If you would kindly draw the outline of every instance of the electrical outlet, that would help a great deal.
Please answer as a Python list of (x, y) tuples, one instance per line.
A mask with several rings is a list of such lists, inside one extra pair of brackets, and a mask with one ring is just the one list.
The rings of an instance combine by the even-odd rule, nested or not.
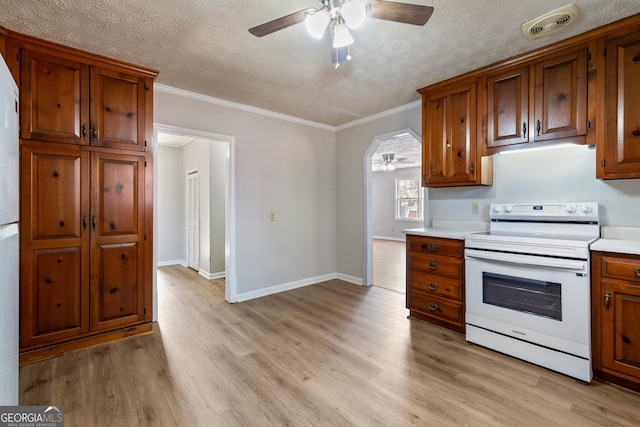
[(270, 222), (275, 222), (275, 214), (274, 212), (270, 212), (269, 217)]
[(478, 202), (472, 202), (471, 208), (472, 212), (472, 214), (479, 214), (479, 206)]

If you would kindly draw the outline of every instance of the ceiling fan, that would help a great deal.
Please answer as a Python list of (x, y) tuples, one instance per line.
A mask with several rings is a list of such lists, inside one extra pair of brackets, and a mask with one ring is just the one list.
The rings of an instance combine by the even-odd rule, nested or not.
[(411, 165), (415, 165), (415, 163), (406, 157), (395, 157), (395, 153), (386, 153), (379, 156), (381, 157), (375, 156), (372, 159), (372, 165), (381, 165), (381, 170), (389, 172), (396, 169), (396, 165), (405, 164)]
[(344, 60), (351, 60), (350, 46), (354, 41), (349, 30), (354, 30), (361, 26), (367, 16), (372, 18), (421, 26), (426, 24), (433, 12), (433, 7), (382, 0), (319, 0), (322, 4), (320, 8), (307, 8), (249, 29), (250, 33), (257, 37), (264, 36), (304, 21), (308, 32), (314, 37), (318, 39), (322, 38), (326, 29), (329, 28), (332, 39), (332, 61), (337, 69)]

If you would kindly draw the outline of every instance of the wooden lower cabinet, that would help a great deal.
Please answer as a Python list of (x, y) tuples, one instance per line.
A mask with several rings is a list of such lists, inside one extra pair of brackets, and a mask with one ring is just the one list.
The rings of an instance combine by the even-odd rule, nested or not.
[(410, 312), (410, 317), (424, 320), (463, 333), (465, 332), (464, 278), (463, 241), (412, 235), (407, 235), (406, 247), (407, 275), (406, 305)]
[(593, 278), (592, 309), (593, 355), (593, 369), (596, 376), (640, 391), (640, 256), (612, 253), (594, 252), (592, 259)]
[(61, 147), (57, 144), (34, 143), (22, 145), (21, 200), (21, 274), (20, 347), (23, 352), (108, 330), (112, 330), (145, 322), (145, 293), (152, 290), (145, 284), (144, 265), (144, 156), (106, 152), (90, 152), (84, 149)]

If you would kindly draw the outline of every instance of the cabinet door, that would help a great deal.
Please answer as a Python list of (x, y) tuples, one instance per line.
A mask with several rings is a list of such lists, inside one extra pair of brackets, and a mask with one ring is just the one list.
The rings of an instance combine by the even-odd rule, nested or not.
[(88, 154), (74, 150), (51, 150), (22, 146), (21, 209), (21, 348), (59, 341), (79, 335), (88, 331), (88, 278), (89, 270), (88, 231), (89, 189)]
[(123, 149), (144, 150), (144, 118), (145, 96), (151, 89), (145, 85), (145, 78), (93, 67), (91, 71), (91, 145)]
[(423, 185), (435, 184), (440, 185), (459, 185), (467, 183), (475, 183), (476, 129), (476, 81), (425, 97), (423, 109)]
[(640, 285), (628, 283), (601, 280), (602, 316), (602, 367), (640, 379)]
[(530, 125), (534, 141), (546, 141), (587, 135), (587, 63), (588, 49), (584, 48), (577, 51), (543, 60), (535, 64), (535, 95), (534, 122)]
[(140, 156), (100, 153), (92, 153), (92, 215), (91, 222), (92, 232), (91, 279), (90, 292), (91, 298), (91, 330), (109, 329), (144, 321), (144, 273), (143, 269), (144, 225), (144, 157)]
[(529, 66), (524, 66), (512, 69), (488, 76), (487, 83), (487, 102), (488, 106), (487, 117), (487, 144), (489, 148), (525, 143), (529, 142), (528, 135), (529, 120), (528, 115), (529, 93)]
[(20, 91), (21, 113), (21, 138), (75, 144), (87, 144), (89, 109), (88, 97), (89, 85), (89, 67), (81, 63), (28, 50), (21, 50), (21, 84)]
[(629, 178), (640, 177), (640, 96), (638, 96), (638, 85), (640, 81), (640, 33), (636, 32), (630, 35), (609, 41), (606, 48), (606, 63), (605, 108), (606, 112), (604, 150), (604, 158), (599, 159), (603, 167), (603, 171), (598, 168), (598, 178), (614, 177), (621, 178)]

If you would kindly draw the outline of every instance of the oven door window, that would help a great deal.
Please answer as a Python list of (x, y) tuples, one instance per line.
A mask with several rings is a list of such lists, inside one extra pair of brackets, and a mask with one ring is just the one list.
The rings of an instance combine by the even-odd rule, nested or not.
[(557, 283), (483, 272), (482, 276), (483, 290), (483, 302), (487, 304), (556, 320), (562, 321), (562, 309), (561, 284)]

